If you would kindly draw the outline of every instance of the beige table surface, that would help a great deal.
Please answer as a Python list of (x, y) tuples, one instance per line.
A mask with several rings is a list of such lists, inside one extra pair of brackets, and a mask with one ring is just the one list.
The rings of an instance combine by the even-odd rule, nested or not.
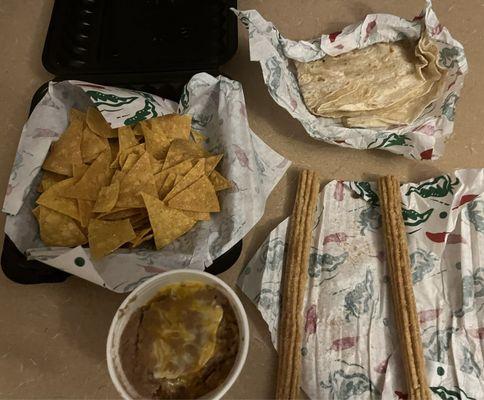
[[(438, 16), (456, 38), (464, 44), (470, 68), (458, 107), (454, 136), (449, 142), (444, 157), (438, 162), (418, 162), (380, 151), (360, 151), (340, 148), (310, 139), (301, 126), (271, 99), (264, 85), (258, 63), (249, 62), (246, 28), (239, 27), (239, 50), (222, 71), (243, 84), (251, 127), (264, 141), (293, 162), (292, 167), (270, 196), (264, 217), (244, 240), (244, 250), (239, 260), (223, 277), (228, 283), (233, 283), (242, 267), (251, 257), (270, 230), (289, 214), (295, 193), (297, 171), (304, 167), (318, 170), (323, 184), (333, 179), (368, 179), (383, 174), (394, 173), (404, 181), (425, 179), (444, 171), (468, 167), (484, 167), (484, 62), (483, 35), (484, 2), (476, 0), (434, 0)], [(118, 398), (109, 378), (105, 361), (105, 342), (111, 318), (124, 297), (76, 278), (69, 278), (65, 283), (24, 286), (10, 282), (0, 272), (0, 398)], [(0, 0), (0, 199), (4, 194), (22, 126), (26, 119), (32, 95), (41, 84), (52, 77), (41, 66), (41, 54), (53, 0)], [(417, 14), (424, 5), (424, 1), (352, 0), (239, 0), (240, 9), (256, 8), (289, 38), (305, 39), (340, 29), (372, 12), (388, 12), (410, 18)], [(243, 373), (225, 398), (267, 399), (272, 397), (275, 379), (276, 358), (263, 322), (253, 307), (244, 299), (251, 323), (250, 351)], [(0, 223), (3, 228), (4, 219), (1, 215)]]

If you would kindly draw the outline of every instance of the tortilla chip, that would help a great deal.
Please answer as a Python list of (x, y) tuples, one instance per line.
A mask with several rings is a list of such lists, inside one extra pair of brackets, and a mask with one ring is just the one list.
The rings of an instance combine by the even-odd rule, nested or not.
[(81, 144), (83, 125), (83, 121), (79, 119), (74, 118), (66, 130), (55, 143), (52, 144), (50, 151), (42, 166), (43, 169), (49, 171), (68, 176), (72, 176), (72, 164), (80, 164), (83, 162), (81, 154)]
[(137, 233), (135, 239), (131, 240), (132, 248), (134, 248), (140, 246), (140, 245), (148, 240), (152, 239), (154, 237), (151, 226), (148, 227), (143, 229)]
[(144, 136), (146, 130), (151, 128), (150, 120), (144, 120), (139, 122), (134, 126), (133, 130), (136, 136)]
[(154, 236), (155, 241), (155, 245), (158, 250), (164, 247), (190, 230), (194, 225), (197, 222), (183, 213), (177, 210), (166, 207), (163, 202), (155, 197), (142, 193), (142, 196), (148, 213)]
[(158, 134), (165, 136), (170, 140), (175, 139), (180, 139), (189, 140), (191, 127), (191, 123), (192, 117), (189, 115), (170, 114), (150, 119), (150, 126), (151, 130)]
[(104, 220), (108, 220), (110, 221), (123, 219), (137, 215), (139, 215), (143, 210), (144, 209), (136, 208), (126, 208), (122, 209), (118, 208), (115, 208), (109, 212), (100, 214), (98, 218), (102, 218)]
[(177, 175), (173, 173), (169, 173), (164, 180), (164, 181), (158, 194), (159, 198), (163, 199), (172, 189), (174, 186)]
[(97, 219), (92, 219), (89, 224), (88, 229), (88, 234), (90, 251), (93, 259), (99, 259), (109, 254), (120, 247), (124, 244), (134, 239), (136, 235), (128, 219), (116, 221), (105, 221)]
[(189, 159), (177, 164), (176, 165), (166, 169), (162, 170), (162, 173), (167, 173), (165, 174), (174, 173), (180, 175), (184, 175), (190, 171), (193, 166), (193, 160)]
[(73, 247), (81, 245), (87, 242), (87, 239), (79, 227), (73, 219), (66, 215), (57, 212), (48, 208), (40, 206), (39, 220), (40, 236), (43, 243), (48, 246), (52, 246)]
[(223, 157), (222, 153), (218, 155), (216, 155), (208, 157), (204, 160), (206, 160), (205, 167), (205, 172), (208, 176), (214, 170), (219, 163)]
[(93, 211), (92, 211), (95, 203), (93, 202), (94, 201), (77, 199), (80, 221), (81, 227), (86, 228), (89, 224), (90, 219), (93, 217)]
[(83, 162), (88, 163), (92, 162), (101, 152), (107, 149), (109, 145), (107, 139), (104, 138), (97, 135), (93, 132), (86, 126), (84, 129), (82, 134), (81, 149), (82, 158)]
[(219, 202), (214, 188), (207, 176), (204, 175), (187, 188), (173, 197), (168, 203), (169, 206), (181, 210), (203, 212), (220, 212), (220, 207)]
[(209, 155), (205, 150), (196, 143), (190, 142), (184, 140), (176, 139), (171, 144), (166, 156), (163, 168), (165, 170), (185, 160), (205, 157)]
[(214, 170), (209, 176), (210, 181), (214, 187), (215, 191), (219, 191), (232, 188), (232, 183), (220, 174), (218, 171)]
[(182, 191), (197, 181), (200, 177), (204, 175), (205, 169), (205, 159), (200, 159), (196, 164), (185, 176), (180, 179), (180, 181), (176, 183), (172, 190), (163, 198), (164, 201), (168, 201), (174, 197), (174, 196)]
[(111, 184), (115, 182), (120, 182), (125, 175), (125, 173), (119, 170), (115, 170), (115, 171), (111, 180)]
[(156, 174), (162, 171), (164, 160), (158, 160), (154, 158), (152, 154), (149, 153), (150, 157), (150, 162), (152, 169), (153, 174)]
[(80, 179), (82, 176), (87, 170), (89, 166), (90, 165), (84, 164), (73, 164), (72, 168), (73, 170), (73, 176), (74, 178), (78, 178), (76, 181)]
[(144, 143), (126, 149), (120, 150), (118, 159), (119, 165), (122, 166), (125, 164), (127, 157), (131, 154), (135, 154), (139, 156), (140, 156), (145, 153), (145, 145)]
[(102, 137), (107, 138), (113, 138), (118, 136), (118, 132), (116, 129), (112, 129), (108, 123), (98, 109), (94, 107), (89, 107), (87, 111), (86, 120), (87, 125), (93, 132)]
[(186, 210), (182, 212), (189, 217), (197, 221), (206, 221), (210, 220), (210, 213), (206, 212), (203, 212), (187, 211)]
[(149, 155), (146, 151), (123, 178), (120, 183), (119, 197), (116, 206), (119, 207), (143, 207), (144, 203), (139, 193), (143, 192), (155, 196), (157, 195), (155, 180), (151, 168)]
[(170, 146), (170, 141), (164, 134), (159, 131), (154, 131), (148, 128), (144, 128), (143, 132), (144, 132), (145, 141), (146, 145), (146, 150), (156, 158), (161, 159), (165, 157)]
[(69, 112), (69, 122), (72, 122), (75, 118), (84, 122), (86, 119), (86, 113), (74, 108), (71, 108)]
[(41, 192), (43, 192), (49, 189), (54, 184), (66, 179), (66, 176), (57, 174), (49, 171), (44, 171), (40, 185)]
[(68, 216), (76, 220), (80, 221), (78, 206), (76, 200), (68, 198), (62, 197), (63, 192), (66, 188), (70, 189), (74, 183), (75, 185), (76, 179), (74, 178), (70, 178), (59, 182), (53, 185), (47, 190), (41, 194), (37, 200), (37, 204)]
[(32, 212), (38, 223), (40, 220), (40, 207), (42, 206), (38, 206), (33, 209), (32, 208)]
[(79, 181), (67, 190), (63, 190), (62, 195), (69, 198), (74, 198), (78, 199), (96, 201), (97, 199), (99, 190), (110, 182), (111, 178), (111, 171), (109, 167), (110, 159), (110, 152), (104, 150), (88, 168)]
[(207, 137), (201, 133), (197, 131), (192, 129), (191, 131), (191, 135), (192, 139), (195, 143), (202, 143), (206, 141), (207, 139)]
[(127, 126), (126, 126), (118, 128), (118, 130), (119, 150), (121, 151), (128, 148), (133, 147), (139, 144), (137, 139), (136, 139), (133, 131), (131, 127)]
[(122, 167), (120, 172), (125, 173), (127, 172), (136, 164), (140, 157), (138, 154), (132, 153), (128, 155)]
[(115, 206), (118, 199), (120, 188), (120, 182), (115, 182), (107, 186), (105, 186), (100, 189), (98, 196), (93, 209), (93, 212), (99, 213), (108, 212), (112, 210)]

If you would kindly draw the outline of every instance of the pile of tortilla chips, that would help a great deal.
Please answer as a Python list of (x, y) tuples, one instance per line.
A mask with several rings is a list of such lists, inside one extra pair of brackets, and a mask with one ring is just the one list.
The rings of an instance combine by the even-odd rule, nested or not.
[(418, 42), (406, 40), (390, 43), (379, 43), (333, 57), (327, 56), (320, 60), (306, 63), (296, 62), (299, 84), (306, 106), (315, 115), (340, 119), (345, 127), (388, 127), (394, 125), (410, 124), (421, 114), (427, 106), (440, 96), (444, 88), (446, 70), (438, 65), (438, 48), (427, 35), (423, 34)]
[(191, 116), (171, 114), (116, 129), (111, 128), (97, 109), (92, 107), (85, 113), (71, 109), (69, 127), (52, 146), (43, 166), (43, 177), (38, 189), (41, 194), (37, 200), (38, 205), (33, 211), (39, 223), (41, 239), (46, 245), (72, 247), (88, 243), (93, 258), (100, 258), (123, 246), (133, 248), (153, 239), (157, 250), (162, 248), (193, 228), (197, 221), (210, 220), (210, 212), (220, 212), (220, 207), (217, 192), (231, 187), (231, 183), (215, 170), (223, 155), (211, 155), (202, 147), (206, 137), (191, 129)]

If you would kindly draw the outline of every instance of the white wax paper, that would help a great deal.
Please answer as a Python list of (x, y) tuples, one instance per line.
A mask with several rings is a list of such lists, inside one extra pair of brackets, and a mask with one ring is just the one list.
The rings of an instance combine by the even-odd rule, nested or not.
[[(369, 14), (362, 22), (346, 27), (340, 32), (336, 32), (307, 41), (295, 41), (284, 38), (272, 23), (267, 21), (255, 10), (240, 11), (233, 10), (249, 31), (250, 56), (252, 60), (260, 63), (265, 83), (272, 98), (302, 124), (308, 134), (313, 138), (341, 146), (362, 149), (381, 149), (416, 159), (437, 159), (443, 154), (445, 142), (453, 132), (455, 108), (468, 67), (463, 47), (460, 43), (453, 39), (448, 30), (440, 24), (432, 7), (431, 1), (427, 0), (425, 10), (412, 21), (388, 14)], [(320, 59), (327, 55), (334, 56), (356, 49), (360, 49), (379, 42), (394, 42), (405, 38), (418, 39), (425, 28), (439, 49), (439, 64), (448, 70), (446, 86), (442, 96), (426, 108), (420, 117), (413, 124), (385, 129), (345, 128), (337, 119), (318, 117), (310, 113), (306, 107), (300, 92), (292, 60), (307, 62)]]
[[(406, 399), (407, 394), (389, 287), (389, 283), (377, 190), (375, 183), (333, 181), (326, 186), (320, 195), (313, 235), (308, 271), (309, 278), (303, 311), (304, 321), (302, 387), (311, 399)], [(416, 184), (401, 185), (402, 211), (406, 226), (414, 289), (426, 364), (426, 371), (433, 399), (481, 400), (484, 392), (484, 169), (461, 170)], [(267, 323), (276, 347), (281, 281), (288, 223), (287, 218), (272, 232), (240, 275), (238, 285), (257, 307)]]
[[(34, 110), (23, 129), (15, 161), (13, 166), (3, 207), (3, 212), (8, 213), (5, 230), (16, 246), (30, 258), (38, 260), (118, 292), (129, 292), (146, 279), (164, 270), (176, 268), (205, 268), (242, 239), (262, 216), (267, 197), (290, 165), (289, 161), (278, 154), (258, 138), (248, 125), (244, 96), (240, 83), (224, 77), (215, 78), (203, 73), (194, 76), (186, 86), (179, 105), (151, 94), (75, 81), (68, 81), (50, 84), (48, 92)], [(39, 239), (37, 223), (31, 211), (38, 196), (36, 189), (42, 174), (40, 169), (52, 141), (56, 140), (67, 126), (68, 114), (71, 106), (83, 110), (94, 103), (113, 128), (134, 123), (160, 115), (178, 112), (192, 115), (194, 128), (208, 137), (206, 147), (211, 153), (225, 154), (220, 166), (221, 173), (233, 182), (233, 189), (219, 193), (222, 212), (213, 214), (210, 221), (198, 222), (194, 229), (159, 252), (146, 248), (133, 251), (123, 248), (98, 261), (91, 260), (89, 250), (80, 246), (74, 249), (45, 247)]]

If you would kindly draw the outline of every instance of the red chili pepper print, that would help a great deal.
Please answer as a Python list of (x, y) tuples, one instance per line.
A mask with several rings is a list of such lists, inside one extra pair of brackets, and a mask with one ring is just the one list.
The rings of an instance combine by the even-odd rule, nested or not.
[(431, 232), (426, 232), (426, 236), (432, 241), (436, 243), (442, 243), (447, 242), (445, 243), (451, 244), (466, 243), (462, 236), (459, 234), (455, 234), (444, 232), (433, 233)]
[(317, 320), (316, 305), (311, 305), (307, 311), (306, 314), (305, 329), (305, 333), (311, 335), (309, 334), (313, 334), (316, 332), (317, 324)]
[(467, 194), (462, 196), (459, 202), (456, 206), (451, 209), (454, 210), (463, 205), (473, 200), (479, 196), (480, 195), (474, 194)]
[(336, 233), (330, 234), (324, 237), (323, 241), (323, 245), (327, 244), (328, 243), (340, 243), (344, 242), (348, 239), (348, 235), (346, 233), (342, 232), (338, 232)]
[(441, 310), (439, 309), (432, 309), (428, 310), (424, 310), (418, 313), (419, 321), (422, 324), (426, 323), (426, 322), (434, 320), (438, 318), (440, 314)]
[(339, 34), (341, 34), (341, 31), (336, 31), (338, 32), (334, 32), (330, 34), (329, 35), (329, 39), (330, 43), (333, 43), (336, 39)]
[(358, 342), (359, 338), (360, 337), (357, 336), (353, 337), (344, 337), (333, 341), (331, 346), (330, 349), (331, 350), (339, 351), (348, 349), (354, 347)]
[(433, 152), (433, 148), (424, 151), (420, 153), (420, 156), (422, 160), (431, 160), (432, 158)]
[(344, 199), (344, 186), (343, 181), (337, 181), (335, 190), (333, 196), (335, 200), (339, 201), (343, 201)]

